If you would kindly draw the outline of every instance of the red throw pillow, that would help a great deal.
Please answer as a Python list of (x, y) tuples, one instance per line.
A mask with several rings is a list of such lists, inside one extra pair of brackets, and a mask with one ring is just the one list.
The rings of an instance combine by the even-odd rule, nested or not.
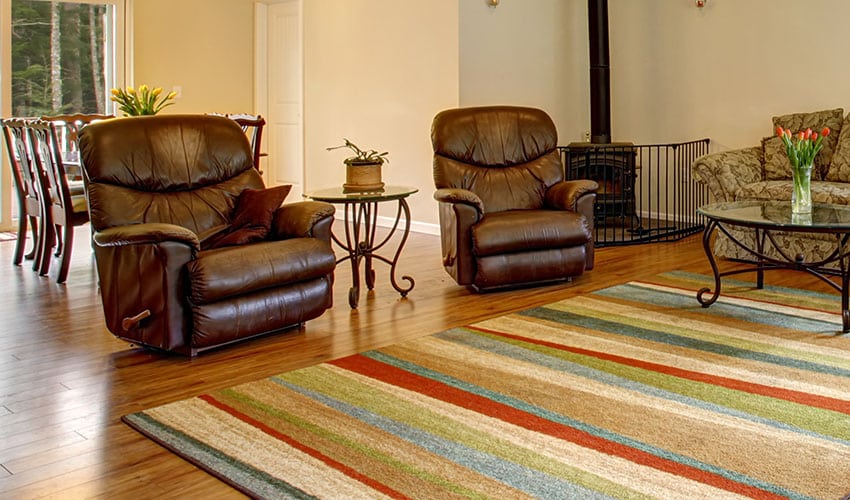
[(205, 242), (204, 249), (209, 249), (246, 244), (264, 240), (269, 234), (275, 211), (280, 207), (291, 189), (291, 185), (282, 185), (264, 189), (247, 189), (241, 192), (237, 201), (232, 221), (229, 230), (216, 235)]

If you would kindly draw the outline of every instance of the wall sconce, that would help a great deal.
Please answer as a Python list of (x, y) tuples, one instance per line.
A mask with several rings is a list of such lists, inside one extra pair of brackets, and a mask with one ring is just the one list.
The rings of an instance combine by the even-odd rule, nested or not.
[(486, 0), (486, 4), (492, 8), (494, 8), (499, 5), (500, 0)]
[(696, 6), (699, 8), (704, 8), (708, 0), (695, 0)]

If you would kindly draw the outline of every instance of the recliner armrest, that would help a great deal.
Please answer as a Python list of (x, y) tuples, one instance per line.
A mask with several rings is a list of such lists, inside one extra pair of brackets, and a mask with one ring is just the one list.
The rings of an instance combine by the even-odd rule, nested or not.
[(181, 226), (164, 223), (145, 223), (121, 226), (117, 226), (93, 233), (93, 240), (96, 245), (102, 247), (114, 247), (131, 245), (152, 244), (167, 242), (173, 242), (184, 243), (192, 247), (195, 252), (200, 251), (200, 244), (198, 236), (190, 230)]
[(433, 196), (436, 201), (441, 202), (455, 204), (465, 204), (476, 208), (479, 214), (484, 212), (483, 202), (480, 197), (471, 191), (458, 188), (442, 188), (436, 190)]
[(599, 186), (595, 181), (584, 179), (579, 179), (575, 180), (562, 181), (553, 185), (546, 191), (545, 204), (548, 208), (563, 210), (578, 211), (578, 205), (579, 199), (583, 196), (596, 193)]
[(272, 226), (271, 239), (284, 239), (300, 237), (312, 237), (322, 239), (330, 242), (330, 230), (336, 208), (330, 203), (315, 201), (302, 201), (282, 206), (275, 212)]

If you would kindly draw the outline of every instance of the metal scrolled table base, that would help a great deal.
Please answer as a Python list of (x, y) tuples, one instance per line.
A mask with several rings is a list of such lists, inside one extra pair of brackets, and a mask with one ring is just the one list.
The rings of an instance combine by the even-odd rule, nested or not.
[[(397, 262), (408, 237), (410, 226), (410, 210), (404, 198), (399, 198), (397, 212), (394, 224), (384, 239), (375, 245), (378, 210), (378, 201), (354, 201), (344, 203), (345, 242), (342, 241), (332, 234), (333, 239), (348, 255), (337, 260), (338, 264), (347, 260), (351, 262), (352, 276), (352, 286), (349, 291), (349, 306), (355, 310), (359, 304), (361, 278), (360, 273), (360, 263), (364, 262), (364, 279), (368, 290), (373, 290), (375, 283), (375, 273), (372, 261), (377, 260), (390, 265), (390, 280), (393, 287), (404, 299), (416, 284), (412, 277), (404, 275), (400, 278), (408, 282), (407, 288), (400, 286), (396, 277)], [(398, 228), (403, 213), (405, 222), (401, 239), (392, 260), (375, 253), (388, 243)]]
[[(818, 278), (840, 293), (841, 299), (842, 333), (850, 332), (850, 267), (850, 252), (846, 244), (850, 237), (850, 233), (842, 232), (834, 232), (837, 242), (837, 248), (825, 259), (815, 262), (805, 262), (801, 254), (792, 258), (784, 252), (775, 240), (770, 230), (754, 227), (756, 246), (755, 250), (746, 245), (733, 236), (718, 220), (709, 219), (703, 233), (703, 248), (711, 266), (715, 282), (713, 291), (708, 286), (698, 290), (696, 298), (703, 307), (709, 307), (719, 298), (721, 291), (721, 277), (750, 272), (757, 272), (756, 285), (759, 290), (764, 288), (764, 271), (778, 269), (788, 269), (804, 271)], [(727, 236), (733, 243), (755, 257), (756, 261), (752, 268), (720, 272), (711, 247), (711, 236), (718, 229)], [(778, 259), (764, 254), (765, 246), (768, 241), (783, 259)], [(839, 262), (839, 268), (835, 270), (825, 268), (825, 266), (835, 262)], [(828, 275), (839, 276), (840, 284), (830, 279)], [(706, 297), (710, 292), (711, 296)]]

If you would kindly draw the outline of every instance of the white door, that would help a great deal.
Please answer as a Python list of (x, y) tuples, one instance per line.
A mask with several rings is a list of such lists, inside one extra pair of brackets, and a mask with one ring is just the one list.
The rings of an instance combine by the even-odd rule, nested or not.
[(301, 24), (298, 0), (290, 0), (268, 5), (267, 42), (267, 90), (268, 94), (267, 136), (264, 140), (268, 154), (267, 166), (270, 185), (291, 184), (293, 189), (287, 199), (291, 201), (300, 200), (304, 187), (303, 135), (302, 100), (302, 71)]

